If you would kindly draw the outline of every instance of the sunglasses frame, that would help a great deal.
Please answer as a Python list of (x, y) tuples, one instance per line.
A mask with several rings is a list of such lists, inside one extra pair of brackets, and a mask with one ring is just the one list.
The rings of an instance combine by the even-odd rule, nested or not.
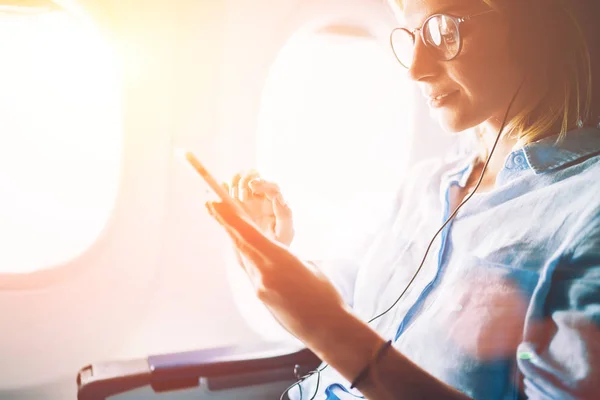
[(456, 58), (461, 52), (463, 43), (460, 28), (461, 24), (474, 18), (495, 11), (492, 9), (488, 9), (488, 10), (462, 17), (459, 17), (447, 14), (439, 13), (429, 16), (420, 27), (413, 30), (412, 31), (403, 27), (398, 27), (392, 30), (390, 34), (390, 44), (392, 48), (392, 51), (398, 61), (404, 68), (409, 69), (410, 67), (405, 65), (400, 59), (394, 50), (393, 39), (394, 33), (399, 30), (406, 32), (412, 39), (414, 49), (415, 43), (416, 45), (417, 36), (416, 32), (418, 31), (421, 40), (432, 55), (439, 59), (436, 55), (431, 49), (431, 45), (425, 40), (424, 33), (424, 28), (432, 19), (440, 16), (448, 18), (456, 24), (459, 44), (457, 53), (449, 59), (440, 59), (442, 61), (450, 61)]

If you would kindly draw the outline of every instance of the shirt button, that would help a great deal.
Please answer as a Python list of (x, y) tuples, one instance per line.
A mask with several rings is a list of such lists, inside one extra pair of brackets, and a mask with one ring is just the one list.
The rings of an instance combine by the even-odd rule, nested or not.
[(517, 165), (523, 165), (525, 162), (525, 158), (521, 155), (516, 155), (514, 159), (514, 163)]

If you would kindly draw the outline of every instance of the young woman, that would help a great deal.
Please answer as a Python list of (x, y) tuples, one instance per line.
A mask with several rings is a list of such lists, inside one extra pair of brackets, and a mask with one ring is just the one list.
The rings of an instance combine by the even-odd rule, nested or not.
[(395, 54), (428, 100), (431, 111), (447, 132), (462, 132), (475, 127), (483, 147), (468, 157), (428, 161), (416, 166), (399, 190), (394, 209), (362, 260), (353, 265), (333, 262), (316, 265), (301, 260), (286, 249), (294, 237), (291, 212), (274, 183), (261, 180), (256, 171), (234, 177), (229, 191), (251, 210), (251, 219), (238, 216), (222, 203), (207, 203), (208, 210), (230, 234), (240, 255), (240, 263), (255, 284), (257, 294), (283, 326), (302, 341), (329, 365), (289, 390), (290, 398), (343, 399), (364, 396), (371, 399), (431, 399), (598, 398), (600, 394), (600, 188), (600, 66), (598, 62), (600, 7), (597, 0), (399, 0), (393, 3), (404, 25), (392, 32), (391, 41)]

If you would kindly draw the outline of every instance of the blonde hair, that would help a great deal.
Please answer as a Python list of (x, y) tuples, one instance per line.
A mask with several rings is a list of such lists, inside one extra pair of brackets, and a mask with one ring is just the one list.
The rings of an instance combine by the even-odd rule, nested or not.
[[(589, 42), (596, 36), (600, 34), (597, 30), (593, 33), (594, 19), (600, 17), (597, 9), (592, 10), (597, 0), (479, 0), (498, 12), (509, 22), (515, 60), (520, 63), (526, 73), (525, 86), (532, 85), (537, 90), (545, 90), (539, 101), (530, 103), (509, 121), (505, 129), (506, 134), (517, 138), (523, 144), (538, 140), (544, 136), (559, 134), (559, 140), (571, 129), (595, 122), (594, 118), (600, 116), (598, 97), (600, 90), (598, 83), (593, 81), (593, 59)], [(394, 12), (399, 13), (402, 9), (402, 0), (388, 0)], [(591, 19), (586, 26), (582, 23), (586, 16)], [(593, 88), (594, 82), (598, 87)]]

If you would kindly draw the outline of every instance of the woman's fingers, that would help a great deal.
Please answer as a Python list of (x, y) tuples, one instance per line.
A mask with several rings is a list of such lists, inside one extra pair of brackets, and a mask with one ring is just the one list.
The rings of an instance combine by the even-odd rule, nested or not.
[(249, 200), (252, 194), (252, 192), (249, 187), (248, 183), (254, 179), (258, 178), (260, 176), (256, 170), (250, 170), (239, 179), (238, 184), (238, 188), (239, 198), (243, 203)]
[[(259, 252), (254, 246), (247, 242), (239, 232), (231, 226), (232, 222), (229, 218), (229, 212), (217, 211), (219, 207), (217, 204), (221, 204), (223, 203), (207, 202), (205, 205), (210, 215), (217, 220), (220, 225), (224, 227), (227, 233), (234, 243), (235, 247), (238, 252), (237, 256), (239, 262), (242, 254), (250, 259), (254, 262), (264, 261)], [(239, 219), (235, 222), (239, 224), (237, 221), (242, 221), (242, 218), (237, 218)], [(241, 262), (240, 264), (245, 267), (245, 263)], [(227, 214), (227, 218), (223, 216)]]
[(256, 170), (250, 170), (244, 173), (239, 173), (234, 176), (229, 185), (229, 192), (232, 197), (244, 205), (253, 220), (266, 235), (287, 246), (291, 245), (294, 235), (292, 211), (283, 197), (279, 187), (276, 183), (262, 179)]
[(229, 185), (230, 193), (231, 197), (235, 199), (239, 199), (239, 190), (238, 185), (242, 175), (241, 173), (236, 173), (233, 177)]
[(249, 182), (249, 186), (252, 190), (253, 194), (258, 195), (264, 194), (269, 200), (273, 202), (273, 208), (277, 204), (281, 216), (287, 216), (285, 211), (289, 209), (288, 204), (283, 197), (279, 186), (275, 183), (263, 180), (264, 179), (254, 179)]
[(273, 202), (274, 207), (276, 203), (280, 206), (278, 210), (285, 213), (285, 208), (289, 209), (287, 203), (283, 197), (280, 188), (276, 183), (257, 178), (250, 181), (249, 185), (254, 195), (265, 195), (267, 199)]
[(267, 181), (259, 177), (256, 177), (247, 182), (249, 186), (255, 195), (259, 195), (262, 194), (266, 195), (270, 200), (275, 196), (280, 193), (280, 188), (277, 184), (273, 182)]
[(293, 223), (293, 217), (291, 209), (281, 193), (280, 187), (276, 184), (262, 179), (254, 179), (249, 182), (249, 186), (252, 190), (254, 194), (263, 194), (271, 201), (274, 215), (276, 220), (274, 230), (277, 240), (283, 243), (290, 243), (294, 236)]
[(275, 219), (275, 224), (274, 231), (276, 239), (280, 242), (288, 245), (292, 242), (294, 235), (293, 215), (291, 209), (280, 193), (272, 200)]
[(213, 202), (207, 202), (206, 206), (210, 213), (227, 231), (235, 242), (237, 247), (246, 255), (250, 258), (265, 260), (265, 257), (259, 256), (263, 254), (275, 253), (280, 247), (268, 238), (251, 222), (241, 217), (225, 203)]

